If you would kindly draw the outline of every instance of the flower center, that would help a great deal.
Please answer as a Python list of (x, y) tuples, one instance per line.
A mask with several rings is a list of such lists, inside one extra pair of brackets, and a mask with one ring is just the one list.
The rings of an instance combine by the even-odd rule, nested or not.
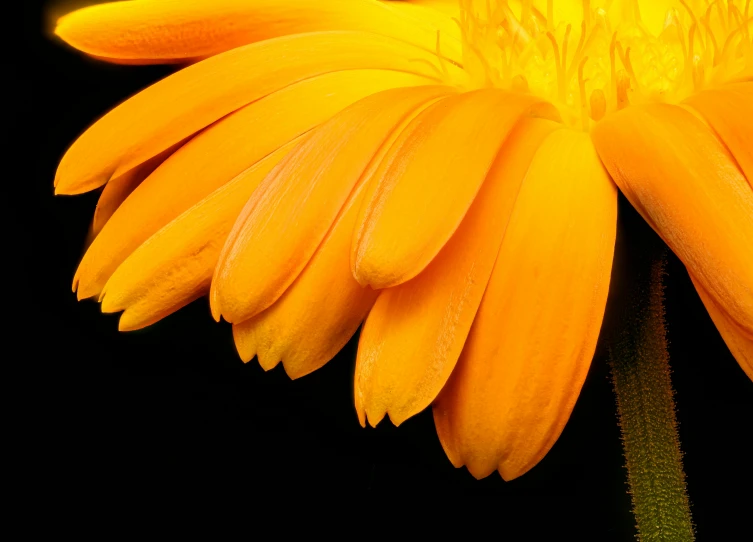
[(634, 104), (654, 102), (676, 103), (703, 88), (724, 82), (753, 67), (753, 48), (751, 38), (750, 0), (737, 0), (745, 7), (738, 7), (733, 0), (546, 0), (460, 0), (465, 69), (470, 73), (474, 87), (493, 87), (530, 92), (550, 100), (558, 106), (566, 123), (587, 129), (607, 113)]

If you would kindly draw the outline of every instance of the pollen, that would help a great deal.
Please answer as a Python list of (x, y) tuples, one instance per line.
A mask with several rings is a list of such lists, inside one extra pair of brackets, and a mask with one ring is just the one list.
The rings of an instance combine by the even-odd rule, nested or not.
[(677, 103), (698, 90), (730, 80), (753, 70), (752, 18), (750, 14), (750, 0), (671, 0), (644, 2), (631, 0), (461, 0), (460, 26), (463, 38), (464, 66), (471, 76), (474, 88), (493, 87), (538, 95), (557, 105), (566, 123), (586, 130), (606, 114), (633, 104), (654, 103)]

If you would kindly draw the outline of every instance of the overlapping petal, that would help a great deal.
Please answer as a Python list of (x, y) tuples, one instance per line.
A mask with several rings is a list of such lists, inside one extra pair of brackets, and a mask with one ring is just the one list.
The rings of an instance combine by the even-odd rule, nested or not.
[[(139, 0), (90, 6), (60, 19), (56, 32), (65, 42), (95, 57), (118, 63), (194, 63), (122, 103), (87, 130), (64, 155), (55, 178), (56, 193), (75, 194), (105, 185), (92, 223), (93, 240), (73, 280), (80, 298), (100, 294), (103, 312), (122, 311), (120, 330), (143, 328), (209, 291), (213, 316), (232, 322), (236, 345), (244, 362), (256, 356), (266, 371), (281, 362), (292, 379), (309, 373), (329, 361), (364, 322), (353, 384), (359, 422), (376, 425), (387, 413), (396, 425), (433, 403), (439, 440), (453, 463), (482, 478), (497, 469), (508, 480), (524, 474), (546, 454), (564, 428), (584, 380), (594, 351), (606, 302), (616, 230), (616, 189), (605, 167), (634, 206), (683, 261), (710, 315), (746, 374), (753, 379), (753, 138), (753, 84), (746, 78), (692, 95), (680, 106), (632, 106), (597, 123), (592, 136), (564, 128), (553, 105), (528, 93), (486, 88), (463, 93), (469, 78), (462, 66), (458, 1), (452, 0)], [(552, 7), (556, 24), (579, 25), (588, 7), (621, 14), (622, 24), (660, 34), (668, 2), (558, 0)], [(512, 1), (504, 4), (520, 17), (524, 8), (541, 23), (552, 3)], [(467, 8), (491, 9), (484, 2), (465, 2)], [(710, 80), (721, 81), (728, 75), (722, 68)]]
[(362, 183), (356, 189), (316, 252), (299, 276), (273, 305), (254, 317), (232, 327), (238, 353), (245, 362), (256, 356), (264, 370), (271, 370), (281, 361), (290, 378), (299, 378), (319, 368), (327, 362), (347, 343), (363, 320), (376, 299), (378, 292), (358, 284), (350, 272), (349, 250), (352, 231), (364, 190)]
[(731, 152), (753, 188), (753, 82), (742, 82), (700, 92), (688, 98), (685, 102), (701, 113), (710, 124)]
[(116, 270), (104, 286), (101, 299), (103, 313), (123, 311), (119, 323), (119, 329), (124, 331), (138, 329), (154, 323), (208, 292), (213, 272), (225, 240), (245, 203), (264, 178), (289, 152), (297, 141), (292, 141), (261, 160), (170, 222), (136, 249)]
[(452, 20), (424, 9), (418, 12), (394, 8), (390, 4), (372, 0), (137, 0), (94, 5), (73, 12), (59, 19), (55, 33), (70, 45), (90, 55), (113, 62), (130, 63), (160, 63), (181, 62), (212, 56), (243, 45), (288, 35), (312, 32), (349, 30), (382, 34), (434, 52), (436, 47), (437, 30), (442, 30), (442, 52), (457, 63), (461, 60), (459, 40), (452, 33)]
[[(441, 80), (444, 76), (437, 64), (436, 56), (415, 47), (388, 37), (358, 32), (325, 32), (290, 36), (252, 44), (225, 52), (183, 69), (140, 92), (104, 116), (78, 138), (64, 156), (58, 168), (55, 183), (57, 193), (75, 194), (93, 189), (139, 165), (226, 115), (256, 100), (295, 83), (315, 76), (338, 71), (358, 69), (380, 69), (413, 74), (431, 81)], [(462, 77), (462, 70), (450, 64), (448, 68)]]
[(110, 179), (101, 192), (94, 214), (92, 222), (92, 237), (96, 236), (115, 212), (125, 200), (146, 178), (182, 145), (179, 143), (117, 177)]
[(256, 355), (262, 367), (267, 371), (282, 361), (288, 375), (292, 378), (303, 376), (324, 365), (351, 337), (376, 299), (377, 292), (356, 282), (350, 270), (349, 250), (352, 232), (359, 209), (371, 188), (370, 180), (394, 142), (415, 117), (432, 102), (430, 101), (417, 108), (400, 122), (384, 142), (357, 183), (351, 195), (314, 255), (298, 277), (274, 304), (256, 316), (232, 327), (238, 352), (244, 361), (249, 361)]
[(435, 405), (434, 418), (443, 447), (455, 466), (466, 465), (474, 476), (483, 477), (498, 469), (507, 481), (525, 473), (543, 457), (561, 433), (579, 393), (593, 355), (606, 303), (616, 232), (617, 190), (602, 167), (587, 134), (559, 129), (546, 138), (535, 155), (521, 187), (493, 271), (461, 357)]
[(388, 90), (371, 96), (346, 109), (319, 128), (316, 132), (275, 175), (265, 181), (265, 186), (246, 205), (223, 250), (212, 284), (210, 301), (215, 318), (222, 316), (231, 323), (238, 323), (254, 316), (271, 305), (295, 279), (311, 257), (372, 160), (397, 125), (422, 105), (452, 92), (449, 87), (426, 86)]
[(720, 308), (699, 282), (691, 274), (691, 279), (713, 321), (731, 352), (749, 378), (753, 381), (753, 338), (743, 330), (732, 320), (729, 317), (724, 310)]
[(133, 191), (96, 238), (83, 258), (74, 280), (80, 299), (96, 295), (120, 263), (143, 242), (165, 225), (238, 174), (290, 141), (328, 119), (343, 108), (364, 97), (385, 89), (418, 83), (421, 79), (405, 73), (381, 70), (349, 70), (325, 74), (293, 84), (266, 96), (225, 117), (202, 132), (178, 150)]
[(701, 120), (681, 107), (662, 105), (632, 107), (609, 117), (595, 127), (593, 137), (601, 159), (626, 197), (682, 261), (708, 297), (749, 339), (753, 336), (753, 190), (727, 148)]
[(522, 119), (510, 133), (475, 200), (457, 231), (437, 256), (421, 274), (406, 283), (383, 291), (369, 315), (360, 337), (354, 382), (355, 404), (362, 426), (367, 418), (375, 426), (387, 412), (396, 425), (427, 407), (440, 391), (454, 367), (470, 329), (496, 259), (500, 244), (520, 186), (534, 153), (545, 136), (560, 125), (550, 121), (539, 119)]
[(354, 275), (361, 284), (381, 288), (398, 285), (418, 275), (438, 253), (455, 231), (469, 208), (509, 131), (520, 117), (535, 110), (536, 114), (557, 118), (555, 109), (532, 96), (512, 94), (494, 88), (465, 93), (439, 101), (418, 116), (395, 143), (374, 176), (375, 188), (363, 208), (354, 235), (351, 259)]

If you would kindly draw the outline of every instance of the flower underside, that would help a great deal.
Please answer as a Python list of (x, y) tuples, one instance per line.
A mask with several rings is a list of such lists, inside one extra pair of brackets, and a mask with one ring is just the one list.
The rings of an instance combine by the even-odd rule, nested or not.
[(214, 317), (231, 322), (239, 355), (270, 369), (281, 363), (293, 379), (327, 364), (362, 324), (354, 375), (354, 400), (360, 423), (375, 425), (387, 416), (397, 425), (431, 405), (439, 438), (452, 463), (481, 478), (497, 470), (508, 480), (521, 475), (542, 459), (561, 433), (583, 384), (596, 347), (609, 291), (616, 233), (618, 189), (683, 262), (711, 316), (744, 371), (753, 379), (753, 131), (753, 57), (750, 6), (722, 0), (637, 0), (389, 0), (136, 0), (95, 5), (62, 17), (55, 31), (64, 41), (95, 58), (125, 64), (182, 63), (189, 64), (126, 101), (97, 121), (66, 151), (55, 177), (56, 194), (77, 194), (104, 186), (92, 226), (92, 240), (77, 270), (73, 287), (79, 298), (97, 297), (104, 312), (121, 312), (120, 330), (142, 329), (207, 294)]
[(633, 104), (659, 103), (677, 103), (695, 92), (731, 79), (753, 65), (753, 49), (750, 42), (750, 0), (741, 8), (733, 1), (665, 0), (639, 6), (637, 0), (583, 0), (580, 9), (575, 2), (557, 2), (553, 0), (461, 0), (460, 25), (462, 31), (464, 68), (471, 75), (473, 86), (502, 88), (516, 91), (527, 90), (557, 104), (565, 123), (587, 129), (606, 114)]

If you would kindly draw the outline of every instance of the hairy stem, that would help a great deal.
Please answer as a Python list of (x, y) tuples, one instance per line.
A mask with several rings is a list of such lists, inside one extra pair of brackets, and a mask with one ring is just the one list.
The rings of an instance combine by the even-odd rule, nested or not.
[(655, 541), (693, 541), (695, 537), (686, 485), (678, 434), (666, 336), (663, 279), (665, 274), (666, 252), (654, 239), (640, 239), (646, 240), (632, 256), (630, 284), (619, 332), (613, 341), (610, 351), (610, 363), (628, 475), (628, 481), (639, 538), (642, 542)]

